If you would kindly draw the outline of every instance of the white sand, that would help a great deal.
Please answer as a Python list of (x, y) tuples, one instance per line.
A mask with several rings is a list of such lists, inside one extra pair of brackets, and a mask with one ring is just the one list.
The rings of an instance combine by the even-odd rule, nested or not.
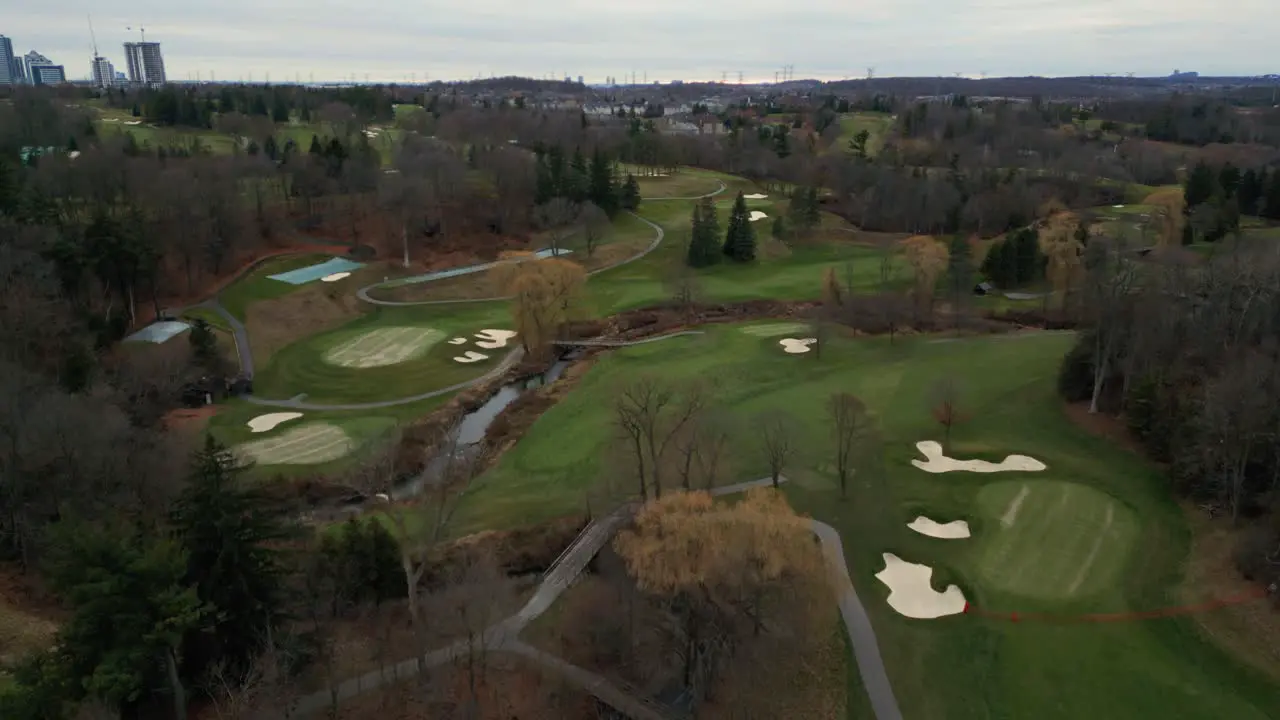
[(123, 123), (127, 125), (134, 126), (141, 125), (143, 121), (130, 121)]
[(518, 334), (514, 331), (490, 329), (485, 329), (476, 333), (476, 337), (481, 339), (475, 344), (479, 347), (485, 349), (495, 349), (506, 347), (509, 341)]
[(929, 585), (933, 569), (926, 565), (905, 562), (891, 553), (883, 553), (886, 569), (876, 574), (877, 578), (891, 589), (887, 601), (892, 608), (904, 616), (919, 619), (930, 619), (963, 613), (967, 604), (961, 590), (955, 585), (948, 586), (944, 592), (938, 593)]
[(810, 352), (810, 346), (818, 342), (816, 338), (805, 338), (801, 339), (789, 338), (784, 338), (778, 342), (783, 348), (786, 353), (793, 354), (801, 354)]
[(467, 351), (464, 356), (455, 356), (453, 360), (460, 363), (473, 363), (488, 359), (489, 356), (485, 354), (473, 351)]
[(77, 150), (78, 151), (71, 151), (67, 154), (70, 160), (74, 160), (78, 158), (81, 154), (81, 152)]
[(373, 330), (345, 342), (329, 350), (324, 356), (326, 362), (343, 367), (358, 368), (380, 367), (397, 364), (422, 356), (446, 335), (440, 330), (421, 327), (391, 327)]
[(332, 273), (321, 278), (321, 281), (327, 283), (335, 282), (346, 278), (350, 276), (350, 272), (343, 271), (343, 272)]
[(296, 464), (316, 464), (332, 461), (347, 455), (356, 445), (340, 427), (325, 423), (316, 423), (296, 427), (276, 436), (240, 445), (234, 449), (235, 454), (244, 459), (263, 465)]
[(258, 416), (250, 420), (246, 423), (253, 433), (257, 433), (270, 431), (279, 425), (285, 422), (302, 417), (303, 413), (293, 412), (283, 412), (281, 413), (271, 413)]
[(452, 339), (448, 341), (449, 344), (454, 345), (463, 345), (467, 343), (468, 339), (464, 337), (458, 337)]
[(959, 520), (943, 524), (937, 522), (924, 516), (918, 516), (913, 522), (908, 524), (909, 528), (925, 536), (941, 539), (962, 539), (971, 537), (970, 529), (966, 521)]
[(1031, 457), (1020, 455), (1010, 455), (998, 464), (983, 460), (959, 460), (945, 456), (941, 445), (933, 441), (920, 441), (916, 446), (920, 453), (926, 457), (926, 461), (912, 459), (912, 464), (919, 469), (935, 474), (958, 471), (984, 473), (1009, 472), (1013, 471), (1026, 472), (1037, 472), (1045, 470), (1047, 465)]
[(761, 211), (755, 210), (750, 211), (749, 222), (756, 222), (763, 219), (765, 219), (769, 216), (767, 214)]
[(756, 194), (744, 195), (744, 199), (749, 200), (762, 200), (767, 198), (769, 196), (766, 194), (760, 194)]

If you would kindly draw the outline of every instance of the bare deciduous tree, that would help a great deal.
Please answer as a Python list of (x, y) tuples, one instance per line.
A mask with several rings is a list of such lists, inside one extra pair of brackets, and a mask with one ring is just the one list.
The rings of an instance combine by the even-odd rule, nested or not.
[(666, 384), (651, 376), (643, 376), (623, 387), (615, 403), (615, 422), (629, 442), (638, 471), (641, 498), (648, 498), (651, 488), (654, 498), (661, 497), (663, 486), (662, 480), (664, 463), (675, 438), (696, 419), (703, 410), (707, 401), (706, 389), (699, 383), (691, 383), (678, 388)]
[(968, 420), (968, 415), (963, 409), (962, 405), (963, 401), (961, 388), (959, 382), (955, 378), (946, 377), (939, 380), (934, 386), (931, 393), (930, 406), (931, 415), (944, 429), (944, 449), (949, 453), (951, 434), (954, 426)]
[(833, 438), (835, 442), (835, 464), (842, 499), (847, 499), (848, 480), (857, 470), (857, 465), (867, 451), (867, 444), (872, 434), (872, 422), (866, 406), (854, 395), (844, 392), (832, 394), (828, 400), (828, 417)]
[(760, 451), (769, 468), (771, 480), (775, 488), (779, 486), (781, 476), (795, 449), (795, 419), (787, 413), (780, 411), (774, 411), (763, 414), (756, 419), (760, 443)]

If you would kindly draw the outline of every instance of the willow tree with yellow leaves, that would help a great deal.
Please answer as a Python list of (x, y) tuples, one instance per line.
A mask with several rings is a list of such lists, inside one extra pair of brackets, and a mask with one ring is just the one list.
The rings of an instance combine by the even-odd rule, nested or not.
[(916, 235), (902, 241), (903, 251), (912, 270), (914, 279), (914, 296), (917, 313), (923, 307), (932, 315), (933, 302), (939, 277), (947, 268), (951, 256), (947, 247), (927, 235)]
[(526, 353), (536, 356), (546, 351), (565, 323), (575, 318), (586, 277), (586, 271), (577, 263), (558, 257), (539, 258), (531, 253), (504, 253), (502, 260), (489, 271), (489, 277), (496, 291), (500, 294), (510, 296), (513, 321)]
[[(1039, 235), (1041, 249), (1047, 260), (1046, 273), (1060, 302), (1060, 306), (1065, 309), (1075, 280), (1079, 276), (1083, 249), (1082, 236), (1080, 219), (1074, 214), (1069, 212), (1058, 212), (1045, 220), (1045, 224)], [(1048, 302), (1046, 295), (1046, 307)]]
[(772, 663), (779, 657), (802, 656), (830, 636), (834, 623), (834, 601), (824, 563), (807, 520), (794, 512), (779, 491), (755, 487), (738, 503), (718, 503), (706, 492), (681, 492), (649, 502), (637, 513), (633, 526), (619, 534), (614, 546), (640, 590), (657, 603), (664, 618), (662, 633), (682, 663), (684, 685), (699, 699), (709, 698), (713, 680), (732, 675), (749, 688), (743, 678), (762, 677), (777, 669)]
[(1186, 215), (1186, 205), (1184, 191), (1176, 187), (1156, 191), (1145, 198), (1143, 203), (1153, 207), (1151, 217), (1158, 236), (1158, 244), (1163, 247), (1177, 247), (1182, 244)]

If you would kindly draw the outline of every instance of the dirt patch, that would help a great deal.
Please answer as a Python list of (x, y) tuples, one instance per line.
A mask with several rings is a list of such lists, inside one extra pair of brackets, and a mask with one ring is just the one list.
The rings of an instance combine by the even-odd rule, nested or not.
[(1089, 413), (1089, 402), (1064, 404), (1064, 413), (1076, 425), (1092, 435), (1103, 438), (1139, 455), (1145, 455), (1141, 445), (1125, 425), (1124, 420), (1105, 413)]
[(246, 309), (246, 324), (255, 361), (260, 366), (265, 366), (274, 353), (297, 341), (338, 327), (359, 316), (364, 309), (347, 282), (337, 286), (315, 283), (280, 298), (253, 303)]
[(589, 720), (602, 717), (594, 700), (560, 678), (547, 673), (535, 663), (512, 655), (482, 652), (483, 664), (476, 672), (475, 706), (468, 710), (470, 703), (469, 677), (463, 660), (431, 670), (425, 683), (421, 677), (404, 681), (360, 696), (343, 704), (335, 716), (340, 720), (423, 720), (435, 718), (471, 717), (475, 720)]
[[(1233, 527), (1228, 517), (1210, 519), (1204, 511), (1185, 501), (1182, 506), (1192, 537), (1191, 549), (1179, 595), (1182, 604), (1193, 605), (1218, 599), (1243, 597), (1258, 590), (1258, 586), (1244, 579), (1236, 568), (1234, 556), (1244, 528)], [(1209, 612), (1197, 613), (1192, 616), (1202, 631), (1216, 643), (1240, 659), (1268, 675), (1273, 681), (1280, 682), (1280, 613), (1264, 597), (1254, 601), (1234, 604)]]
[(413, 302), (435, 300), (473, 299), (493, 297), (500, 294), (495, 290), (487, 272), (482, 271), (433, 281), (372, 290), (369, 295), (376, 299), (400, 302)]
[(188, 435), (200, 434), (207, 426), (209, 420), (221, 410), (220, 406), (214, 405), (208, 405), (198, 408), (178, 408), (167, 413), (162, 419), (163, 426), (169, 431)]
[(15, 567), (4, 565), (0, 567), (0, 669), (8, 667), (30, 653), (50, 647), (63, 615), (48, 597), (36, 586), (31, 578), (22, 574)]

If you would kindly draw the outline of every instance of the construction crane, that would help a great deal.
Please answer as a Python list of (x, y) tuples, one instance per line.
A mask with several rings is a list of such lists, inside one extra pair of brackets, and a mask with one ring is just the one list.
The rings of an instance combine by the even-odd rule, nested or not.
[[(145, 28), (140, 26), (139, 28), (140, 36), (140, 41), (145, 43)], [(126, 29), (131, 31), (133, 29), (131, 26), (127, 26)]]

